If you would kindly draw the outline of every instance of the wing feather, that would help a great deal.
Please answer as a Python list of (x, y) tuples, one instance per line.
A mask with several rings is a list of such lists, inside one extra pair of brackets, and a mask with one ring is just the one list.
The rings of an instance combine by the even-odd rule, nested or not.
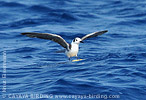
[(69, 49), (69, 45), (61, 36), (54, 34), (46, 33), (42, 33), (28, 32), (24, 32), (26, 33), (22, 33), (20, 34), (25, 35), (29, 37), (33, 38), (37, 37), (36, 38), (44, 39), (51, 40), (59, 44), (63, 47), (67, 49)]
[(98, 36), (103, 34), (109, 31), (107, 30), (103, 30), (105, 31), (101, 31), (88, 34), (81, 38), (82, 41), (88, 38), (90, 38)]

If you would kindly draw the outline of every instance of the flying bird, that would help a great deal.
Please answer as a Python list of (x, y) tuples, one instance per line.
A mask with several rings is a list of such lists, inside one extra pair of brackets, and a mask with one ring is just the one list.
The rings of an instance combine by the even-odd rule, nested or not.
[(76, 38), (72, 40), (71, 44), (67, 43), (60, 35), (48, 33), (42, 33), (28, 32), (22, 33), (20, 34), (25, 35), (32, 38), (37, 38), (51, 40), (59, 44), (63, 47), (65, 48), (65, 52), (67, 56), (69, 59), (70, 61), (70, 58), (75, 56), (78, 60), (78, 58), (79, 44), (84, 42), (83, 41), (83, 40), (94, 37), (96, 37), (105, 33), (109, 31), (107, 30), (103, 30), (105, 31), (94, 32), (86, 35), (81, 38), (77, 37)]

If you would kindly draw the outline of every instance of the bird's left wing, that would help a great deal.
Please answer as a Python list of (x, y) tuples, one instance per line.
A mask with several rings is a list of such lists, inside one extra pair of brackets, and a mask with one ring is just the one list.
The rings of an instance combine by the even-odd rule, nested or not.
[(90, 38), (98, 36), (103, 34), (109, 31), (107, 30), (103, 30), (105, 31), (101, 31), (88, 34), (81, 38), (82, 41), (88, 38)]

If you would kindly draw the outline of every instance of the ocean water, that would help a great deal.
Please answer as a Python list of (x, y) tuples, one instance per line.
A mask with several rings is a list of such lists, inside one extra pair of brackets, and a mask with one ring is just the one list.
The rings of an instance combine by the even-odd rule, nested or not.
[[(1, 100), (49, 100), (75, 100), (104, 100), (108, 99), (113, 100), (146, 100), (146, 0), (0, 0), (0, 43), (1, 47), (0, 52), (1, 57), (0, 62), (1, 66), (0, 75), (1, 73), (0, 86), (1, 90), (0, 95)], [(63, 49), (60, 45), (51, 41), (34, 38), (31, 38), (23, 36), (19, 33), (26, 32), (35, 32), (52, 33), (60, 35), (69, 43), (76, 37), (81, 37), (89, 33), (102, 30), (108, 30), (108, 32), (98, 37), (93, 38), (83, 41), (86, 43), (80, 45), (79, 58), (84, 59), (84, 60), (76, 62), (70, 62), (66, 56), (61, 53), (58, 54), (54, 52)]]

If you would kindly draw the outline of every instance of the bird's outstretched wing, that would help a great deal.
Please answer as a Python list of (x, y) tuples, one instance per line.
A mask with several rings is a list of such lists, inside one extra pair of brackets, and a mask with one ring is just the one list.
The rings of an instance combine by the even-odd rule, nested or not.
[(90, 38), (98, 36), (103, 34), (109, 31), (107, 30), (103, 30), (105, 31), (101, 31), (88, 34), (81, 38), (82, 41), (88, 38)]
[(42, 33), (28, 32), (24, 32), (26, 33), (22, 33), (20, 34), (25, 35), (29, 37), (33, 38), (37, 37), (36, 38), (44, 39), (51, 40), (58, 43), (59, 44), (63, 47), (67, 49), (68, 51), (69, 47), (69, 45), (61, 36), (54, 34), (46, 33)]

